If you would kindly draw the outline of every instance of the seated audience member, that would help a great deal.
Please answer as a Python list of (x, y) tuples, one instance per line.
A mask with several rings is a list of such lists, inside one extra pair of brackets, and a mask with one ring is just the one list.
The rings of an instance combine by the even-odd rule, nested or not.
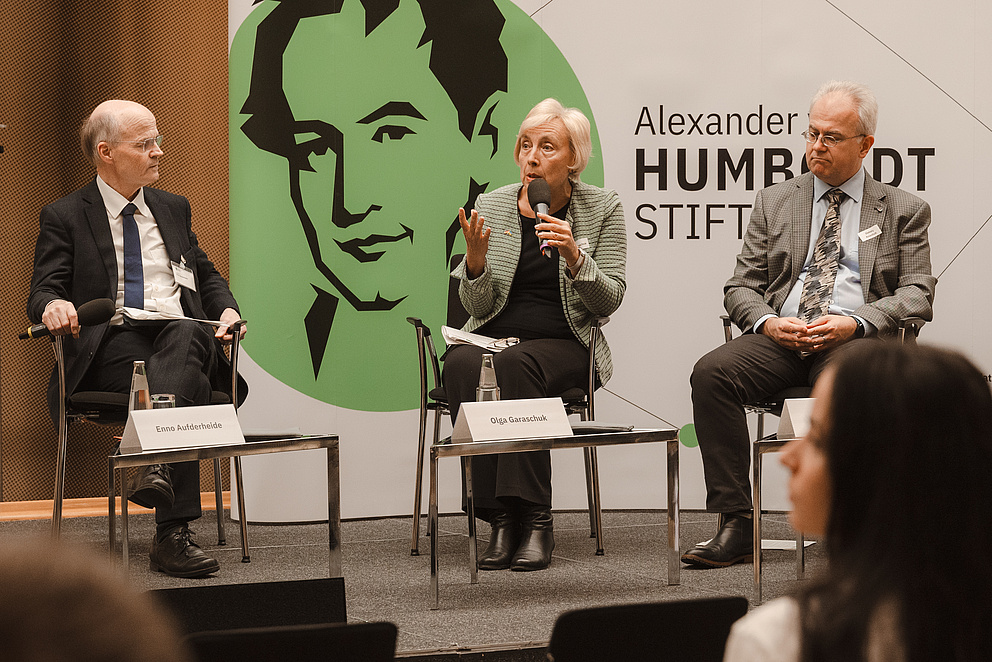
[(889, 343), (868, 343), (843, 350), (815, 385), (812, 427), (805, 438), (788, 444), (781, 459), (791, 472), (790, 491), (793, 526), (807, 534), (824, 535), (829, 565), (826, 573), (793, 597), (772, 600), (735, 624), (726, 649), (725, 662), (858, 661), (920, 662), (988, 659), (992, 648), (992, 567), (987, 556), (992, 544), (992, 530), (987, 519), (992, 507), (992, 398), (986, 377), (957, 352)]
[(46, 538), (9, 540), (0, 545), (0, 658), (6, 662), (185, 662), (191, 658), (180, 642), (180, 634), (171, 615), (148, 593), (135, 590), (128, 585), (123, 575), (113, 569), (104, 557), (96, 557), (88, 550), (69, 547)]
[[(623, 210), (617, 193), (579, 181), (591, 153), (590, 122), (577, 108), (565, 108), (555, 99), (545, 99), (529, 112), (518, 133), (514, 154), (522, 181), (481, 195), (468, 217), (462, 208), (458, 215), (467, 245), (466, 257), (451, 275), (459, 280), (459, 296), (471, 317), (463, 329), (495, 338), (516, 337), (522, 341), (494, 355), (494, 364), (502, 399), (551, 397), (588, 383), (588, 345), (593, 317), (610, 315), (620, 306), (625, 290), (626, 235)], [(493, 526), (489, 546), (479, 558), (479, 569), (542, 570), (549, 565), (554, 544), (551, 508), (551, 463), (549, 451), (478, 456), (472, 459), (472, 482), (478, 516)], [(456, 420), (461, 402), (475, 400), (484, 350), (470, 344), (449, 349), (444, 362), (444, 383), (450, 400), (452, 421)], [(549, 213), (537, 214), (529, 202), (529, 187), (540, 179), (550, 191)], [(598, 341), (595, 360), (600, 382), (605, 383), (612, 374), (611, 354), (605, 339)]]

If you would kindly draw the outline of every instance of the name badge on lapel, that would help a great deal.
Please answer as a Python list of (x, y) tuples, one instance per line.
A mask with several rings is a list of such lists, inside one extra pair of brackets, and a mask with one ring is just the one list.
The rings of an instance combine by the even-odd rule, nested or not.
[(882, 234), (881, 228), (876, 224), (871, 227), (864, 230), (858, 233), (860, 240), (864, 242), (869, 240)]
[(184, 260), (180, 263), (173, 261), (171, 263), (175, 280), (177, 284), (192, 291), (196, 292), (195, 279), (192, 269), (187, 266)]

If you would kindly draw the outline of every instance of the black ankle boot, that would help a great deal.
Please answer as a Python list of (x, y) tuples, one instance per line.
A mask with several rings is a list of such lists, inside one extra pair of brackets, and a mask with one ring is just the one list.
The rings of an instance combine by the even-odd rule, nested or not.
[(478, 567), (482, 570), (500, 570), (510, 567), (510, 562), (520, 540), (520, 528), (518, 514), (506, 510), (496, 511), (490, 520), (492, 530), (488, 546), (478, 560)]
[(551, 561), (552, 552), (555, 546), (553, 532), (553, 519), (550, 507), (535, 505), (524, 508), (520, 521), (521, 533), (520, 543), (510, 562), (510, 568), (515, 571), (525, 571), (542, 570), (548, 567)]

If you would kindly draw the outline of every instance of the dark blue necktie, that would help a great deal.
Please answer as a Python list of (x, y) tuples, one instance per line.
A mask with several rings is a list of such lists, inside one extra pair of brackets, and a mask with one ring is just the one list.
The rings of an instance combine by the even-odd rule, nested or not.
[(137, 207), (132, 203), (128, 203), (123, 210), (124, 262), (124, 306), (143, 310), (144, 298), (144, 291), (142, 261), (140, 241), (137, 225), (134, 217)]

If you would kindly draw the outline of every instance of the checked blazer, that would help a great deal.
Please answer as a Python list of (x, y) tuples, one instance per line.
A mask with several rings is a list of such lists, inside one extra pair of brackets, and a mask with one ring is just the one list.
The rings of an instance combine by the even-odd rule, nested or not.
[[(936, 278), (932, 276), (928, 232), (931, 216), (929, 204), (916, 196), (866, 176), (859, 232), (877, 225), (882, 233), (859, 244), (859, 265), (865, 304), (852, 312), (875, 325), (880, 336), (895, 334), (900, 318), (915, 316), (931, 321)], [(809, 250), (814, 175), (807, 173), (760, 191), (757, 195), (734, 273), (725, 286), (725, 307), (732, 320), (745, 332), (750, 331), (759, 318), (767, 314), (777, 315), (801, 272)]]
[[(625, 293), (626, 235), (625, 219), (619, 197), (615, 192), (580, 182), (574, 182), (566, 220), (571, 226), (575, 241), (587, 239), (586, 258), (575, 278), (568, 276), (564, 259), (559, 255), (559, 288), (566, 318), (577, 339), (588, 347), (592, 317), (611, 315), (619, 306)], [(484, 273), (474, 280), (468, 279), (464, 260), (452, 273), (452, 277), (460, 279), (459, 294), (463, 305), (471, 316), (464, 327), (464, 331), (473, 331), (498, 315), (506, 305), (521, 251), (521, 231), (517, 203), (522, 184), (516, 182), (479, 196), (475, 207), (491, 229)], [(597, 345), (595, 360), (601, 384), (605, 384), (612, 375), (612, 361), (608, 344), (603, 338)]]

